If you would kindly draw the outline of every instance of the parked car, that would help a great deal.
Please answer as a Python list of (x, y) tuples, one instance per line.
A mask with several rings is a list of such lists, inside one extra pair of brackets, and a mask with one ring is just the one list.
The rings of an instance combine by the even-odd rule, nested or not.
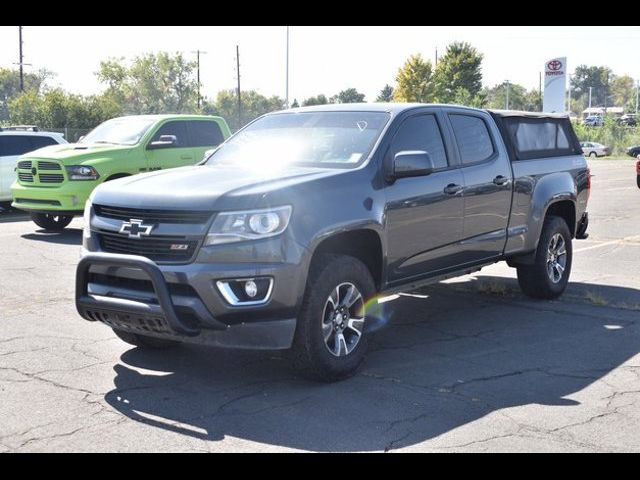
[(0, 130), (0, 202), (10, 202), (12, 198), (11, 193), (11, 186), (17, 178), (15, 170), (17, 161), (20, 156), (47, 146), (67, 143), (61, 134), (50, 132), (41, 132), (36, 129), (28, 129), (21, 127), (5, 127)]
[(107, 323), (123, 341), (142, 347), (168, 347), (179, 341), (248, 349), (288, 349), (292, 364), (310, 378), (332, 381), (352, 374), (364, 358), (378, 295), (405, 290), (471, 272), (504, 259), (517, 270), (521, 289), (532, 298), (554, 299), (564, 292), (572, 266), (572, 239), (585, 237), (590, 178), (586, 160), (567, 116), (494, 112), (461, 107), (412, 104), (346, 104), (296, 109), (265, 115), (238, 132), (201, 165), (117, 180), (98, 187), (86, 205), (82, 256), (77, 269), (76, 307), (83, 319)]
[(595, 142), (581, 142), (580, 145), (585, 156), (596, 157), (607, 156), (611, 154), (611, 148)]
[(588, 126), (602, 126), (604, 122), (602, 117), (598, 115), (592, 115), (594, 116), (589, 116), (584, 119), (583, 121), (583, 125)]
[(636, 145), (638, 146), (632, 146), (627, 149), (627, 154), (635, 158), (639, 156), (640, 154), (640, 145)]
[(41, 228), (52, 231), (59, 231), (65, 228), (76, 215), (82, 215), (85, 203), (94, 188), (102, 183), (143, 172), (154, 171), (195, 164), (201, 161), (205, 151), (223, 142), (231, 134), (226, 123), (221, 117), (190, 115), (149, 115), (121, 117), (109, 120), (98, 126), (77, 143), (50, 147), (21, 157), (18, 163), (18, 181), (12, 185), (13, 207), (30, 213), (32, 220)]
[(620, 125), (627, 126), (636, 126), (637, 124), (637, 118), (635, 114), (625, 114), (623, 115), (617, 119), (617, 121)]

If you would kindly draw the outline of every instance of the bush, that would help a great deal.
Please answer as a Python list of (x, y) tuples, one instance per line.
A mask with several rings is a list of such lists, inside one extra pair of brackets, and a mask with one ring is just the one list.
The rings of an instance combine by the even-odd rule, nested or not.
[(625, 156), (627, 148), (633, 145), (640, 145), (640, 127), (631, 127), (619, 125), (612, 117), (606, 116), (603, 126), (598, 127), (590, 126), (586, 126), (578, 123), (574, 123), (574, 129), (580, 141), (596, 142), (611, 147), (613, 156)]

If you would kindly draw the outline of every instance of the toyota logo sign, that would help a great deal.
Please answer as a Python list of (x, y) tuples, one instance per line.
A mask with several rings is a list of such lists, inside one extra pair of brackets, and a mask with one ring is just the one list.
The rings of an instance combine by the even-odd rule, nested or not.
[(548, 62), (547, 66), (549, 70), (553, 71), (557, 71), (561, 69), (562, 67), (563, 66), (561, 61), (557, 60), (553, 60), (549, 62)]

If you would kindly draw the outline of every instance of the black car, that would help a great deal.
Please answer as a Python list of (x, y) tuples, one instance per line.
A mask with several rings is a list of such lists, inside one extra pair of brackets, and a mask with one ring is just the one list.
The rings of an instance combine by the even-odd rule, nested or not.
[(637, 146), (632, 146), (628, 148), (626, 153), (630, 156), (636, 158), (640, 155), (640, 145), (635, 145)]
[(627, 126), (637, 126), (637, 118), (635, 114), (626, 114), (622, 116), (617, 120), (620, 125)]

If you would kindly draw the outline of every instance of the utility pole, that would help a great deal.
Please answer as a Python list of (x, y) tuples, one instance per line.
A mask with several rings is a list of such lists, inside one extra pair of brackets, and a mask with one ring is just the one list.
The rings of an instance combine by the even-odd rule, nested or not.
[(237, 104), (238, 114), (238, 128), (242, 127), (242, 113), (241, 90), (241, 85), (240, 64), (239, 47), (237, 44), (236, 49), (236, 56), (237, 78), (237, 98), (238, 106)]
[(197, 105), (199, 110), (201, 108), (202, 100), (201, 94), (200, 67), (200, 55), (203, 54), (207, 54), (207, 52), (199, 50), (198, 50), (190, 52), (196, 54), (197, 62)]
[(640, 82), (638, 79), (636, 82), (636, 99), (635, 112), (636, 116), (638, 115), (639, 101), (640, 86)]
[(506, 92), (505, 106), (505, 110), (509, 110), (509, 80), (505, 80)]
[(436, 45), (435, 50), (435, 68), (437, 68), (438, 62), (438, 50)]
[(285, 104), (286, 108), (289, 108), (289, 25), (286, 28), (286, 74), (285, 97)]
[(19, 63), (20, 85), (20, 89), (22, 93), (24, 90), (24, 81), (23, 58), (23, 46), (22, 31), (23, 27), (19, 25)]
[[(592, 105), (592, 87), (589, 87), (589, 99), (588, 108), (591, 109)], [(589, 116), (591, 114), (590, 110), (589, 112)]]
[(539, 101), (540, 111), (542, 111), (543, 106), (542, 87), (542, 73), (540, 70), (539, 75)]
[(572, 75), (570, 74), (568, 74), (569, 79), (568, 92), (568, 101), (566, 110), (568, 111), (569, 115), (571, 115), (571, 79)]

